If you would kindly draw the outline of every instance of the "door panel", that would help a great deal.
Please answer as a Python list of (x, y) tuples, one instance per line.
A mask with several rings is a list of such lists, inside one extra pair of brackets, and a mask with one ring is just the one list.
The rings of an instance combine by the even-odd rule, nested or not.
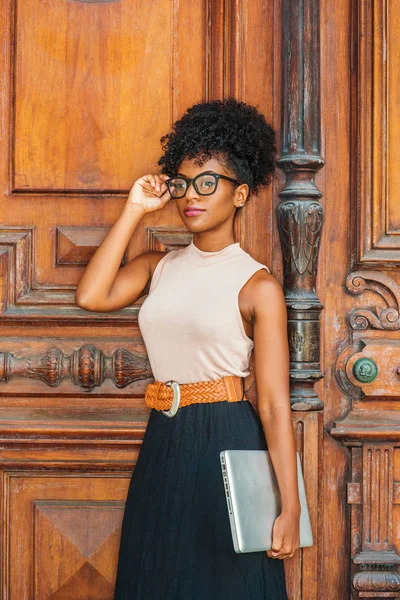
[(321, 574), (324, 596), (333, 600), (371, 598), (398, 598), (400, 593), (398, 488), (399, 404), (400, 396), (399, 373), (400, 346), (399, 297), (399, 207), (397, 195), (399, 173), (396, 164), (398, 154), (399, 88), (398, 68), (399, 50), (397, 33), (400, 16), (400, 7), (396, 1), (360, 2), (322, 3), (322, 11), (330, 10), (330, 21), (323, 21), (321, 31), (323, 122), (326, 133), (326, 166), (320, 183), (326, 197), (327, 223), (321, 269), (324, 274), (325, 362), (327, 368), (324, 380), (324, 494), (325, 520), (335, 525), (325, 525), (321, 553), (323, 557)]
[(89, 473), (83, 475), (53, 474), (15, 471), (5, 473), (5, 492), (10, 526), (5, 535), (11, 559), (8, 565), (9, 597), (24, 600), (71, 598), (81, 596), (95, 600), (112, 598), (120, 535), (120, 528), (129, 478), (116, 475), (100, 476)]
[[(134, 180), (145, 173), (158, 171), (157, 161), (161, 152), (160, 138), (194, 102), (233, 95), (258, 107), (278, 130), (280, 121), (282, 2), (203, 0), (190, 2), (159, 0), (151, 3), (115, 0), (3, 0), (1, 25), (0, 198), (1, 215), (0, 236), (0, 466), (2, 474), (2, 564), (0, 597), (9, 600), (80, 597), (107, 600), (112, 598), (121, 521), (128, 482), (137, 458), (149, 414), (143, 398), (146, 386), (153, 378), (136, 317), (147, 291), (131, 306), (109, 314), (85, 312), (74, 305), (74, 289), (88, 261), (120, 213)], [(235, 233), (243, 248), (281, 277), (282, 265), (274, 209), (278, 201), (279, 176), (272, 187), (247, 204), (235, 225)], [(172, 202), (162, 210), (143, 217), (126, 250), (122, 264), (145, 250), (169, 250), (191, 242)], [(311, 513), (315, 533), (318, 519), (318, 450), (321, 414), (299, 412), (296, 416), (298, 445), (312, 502)], [(318, 598), (313, 568), (319, 548), (317, 544), (286, 563), (291, 598)]]

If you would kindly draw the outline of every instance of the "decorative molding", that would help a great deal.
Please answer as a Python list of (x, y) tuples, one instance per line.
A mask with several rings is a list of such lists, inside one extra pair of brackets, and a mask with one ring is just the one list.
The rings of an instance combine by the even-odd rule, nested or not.
[[(393, 535), (392, 505), (393, 499), (393, 446), (385, 443), (370, 444), (366, 442), (363, 446), (362, 468), (363, 476), (363, 525), (361, 547), (361, 552), (353, 558), (354, 562), (363, 563), (363, 553), (379, 552), (390, 553), (394, 552)], [(400, 564), (400, 555), (397, 560)]]
[[(30, 319), (47, 323), (52, 320), (73, 324), (75, 319), (79, 324), (83, 321), (100, 322), (135, 321), (140, 307), (140, 299), (132, 305), (111, 313), (98, 313), (84, 310), (75, 305), (74, 286), (40, 285), (35, 281), (36, 227), (24, 227), (2, 226), (0, 230), (0, 313), (2, 320), (9, 321)], [(89, 261), (95, 250), (104, 238), (109, 228), (99, 227), (78, 227), (56, 226), (55, 231), (55, 264), (62, 268), (69, 266), (84, 265)], [(191, 235), (186, 228), (162, 226), (147, 228), (147, 250), (156, 250), (167, 251), (173, 248), (179, 248), (191, 242)], [(125, 252), (121, 265), (127, 262), (127, 252)], [(142, 293), (146, 294), (146, 288)]]
[[(393, 571), (368, 571), (370, 570), (358, 572), (353, 578), (353, 586), (355, 590), (364, 592), (363, 598), (365, 596), (365, 592), (370, 592), (374, 593), (369, 597), (376, 598), (375, 593), (380, 592), (400, 592), (400, 573)], [(397, 595), (392, 598), (398, 598), (398, 595)]]
[(244, 71), (246, 46), (246, 28), (242, 25), (247, 22), (248, 0), (206, 0), (206, 19), (207, 77), (205, 95), (206, 101), (232, 96), (239, 99), (243, 98), (246, 75)]
[(84, 392), (90, 392), (96, 387), (101, 386), (105, 379), (110, 378), (119, 389), (139, 380), (152, 378), (152, 374), (149, 361), (147, 356), (121, 348), (117, 349), (110, 358), (106, 356), (92, 344), (86, 344), (75, 350), (69, 357), (55, 346), (39, 354), (24, 358), (16, 358), (10, 353), (0, 353), (0, 381), (7, 382), (16, 376), (40, 381), (51, 387), (58, 387), (63, 380), (67, 378)]
[(345, 284), (347, 290), (354, 295), (359, 295), (367, 291), (372, 291), (378, 294), (388, 307), (379, 311), (379, 308), (372, 309), (368, 308), (357, 308), (350, 314), (349, 323), (350, 327), (355, 330), (375, 329), (386, 330), (400, 330), (400, 315), (399, 311), (400, 301), (400, 286), (393, 279), (378, 271), (366, 270), (352, 272), (347, 276)]
[(338, 383), (345, 392), (351, 395), (353, 401), (378, 400), (382, 397), (386, 400), (400, 400), (400, 341), (395, 339), (385, 341), (379, 338), (358, 338), (358, 343), (346, 348), (338, 357), (336, 367)]
[[(72, 265), (76, 266), (88, 264), (94, 253), (100, 245), (110, 229), (110, 227), (80, 226), (57, 226), (55, 229), (55, 265), (59, 266), (66, 265)], [(126, 251), (121, 262), (121, 266), (126, 264), (127, 256)]]
[(10, 227), (2, 226), (0, 230), (0, 266), (1, 270), (0, 275), (1, 296), (0, 298), (2, 315), (4, 315), (10, 305), (15, 305), (28, 294), (32, 284), (32, 268), (31, 259), (33, 250), (35, 227)]
[(399, 411), (382, 410), (378, 411), (356, 410), (351, 410), (345, 418), (335, 420), (329, 431), (331, 436), (335, 439), (340, 440), (344, 445), (349, 447), (362, 446), (363, 443), (381, 442), (400, 442), (400, 416)]
[(353, 340), (352, 344), (344, 347), (337, 358), (336, 362), (335, 375), (338, 384), (349, 397), (353, 399), (360, 399), (362, 396), (362, 392), (357, 382), (352, 383), (349, 378), (348, 373), (348, 364), (352, 357), (352, 356), (361, 351), (364, 346), (363, 340)]
[(365, 598), (377, 598), (376, 593), (384, 593), (384, 597), (399, 597), (396, 595), (386, 595), (400, 591), (400, 573), (396, 570), (400, 563), (400, 557), (395, 550), (393, 526), (394, 483), (394, 446), (388, 442), (370, 443), (365, 440), (361, 450), (352, 449), (353, 466), (352, 471), (354, 481), (348, 484), (348, 501), (352, 506), (352, 519), (351, 528), (353, 532), (357, 531), (357, 535), (352, 536), (352, 563), (359, 571), (353, 572), (352, 582), (354, 590), (361, 592), (360, 597)]
[(390, 16), (390, 2), (386, 0), (378, 0), (374, 2), (357, 0), (354, 12), (354, 30), (353, 67), (356, 85), (351, 113), (353, 121), (352, 131), (356, 132), (355, 143), (350, 155), (353, 161), (353, 179), (354, 201), (352, 205), (351, 223), (355, 223), (352, 243), (355, 260), (353, 268), (366, 267), (385, 270), (397, 267), (400, 256), (399, 230), (395, 225), (391, 227), (392, 222), (398, 222), (398, 214), (396, 209), (398, 192), (397, 177), (394, 173), (398, 152), (398, 139), (392, 135), (392, 119), (397, 119), (397, 100), (400, 88), (396, 67), (397, 40), (396, 21), (391, 25)]
[(186, 228), (182, 228), (165, 226), (150, 226), (146, 228), (146, 245), (148, 250), (155, 251), (164, 251), (164, 252), (185, 247), (191, 242), (193, 236)]
[(281, 155), (278, 164), (286, 176), (285, 186), (279, 194), (281, 201), (277, 208), (277, 220), (283, 256), (284, 272), (284, 289), (288, 312), (288, 331), (290, 354), (291, 401), (293, 410), (317, 410), (324, 406), (314, 390), (314, 382), (322, 377), (320, 366), (320, 313), (323, 307), (316, 293), (317, 260), (324, 216), (323, 208), (319, 201), (322, 195), (314, 183), (314, 177), (324, 163), (321, 156), (320, 123), (320, 43), (319, 0), (283, 0), (283, 47), (282, 74), (283, 79)]

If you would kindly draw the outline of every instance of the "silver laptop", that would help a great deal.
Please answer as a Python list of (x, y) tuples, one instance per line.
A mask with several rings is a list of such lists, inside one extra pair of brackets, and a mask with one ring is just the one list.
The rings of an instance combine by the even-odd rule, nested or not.
[[(236, 553), (244, 553), (271, 549), (273, 524), (281, 510), (280, 492), (268, 450), (226, 450), (220, 452), (220, 460), (234, 548)], [(300, 524), (300, 547), (313, 546), (313, 539), (299, 454), (297, 452), (297, 463), (299, 494), (301, 507)]]

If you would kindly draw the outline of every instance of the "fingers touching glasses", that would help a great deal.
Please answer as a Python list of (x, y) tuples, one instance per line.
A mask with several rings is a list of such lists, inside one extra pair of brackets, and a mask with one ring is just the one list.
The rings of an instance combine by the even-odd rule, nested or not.
[(167, 184), (170, 195), (174, 198), (180, 198), (184, 196), (191, 182), (193, 182), (193, 185), (196, 191), (199, 195), (210, 195), (214, 193), (218, 186), (219, 179), (224, 179), (239, 185), (240, 182), (232, 178), (223, 175), (210, 172), (204, 172), (206, 173), (201, 173), (194, 178), (186, 178), (180, 175), (169, 179), (164, 182)]

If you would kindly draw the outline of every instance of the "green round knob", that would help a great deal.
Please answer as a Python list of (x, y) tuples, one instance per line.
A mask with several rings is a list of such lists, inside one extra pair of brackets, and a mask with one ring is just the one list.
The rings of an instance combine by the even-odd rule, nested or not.
[(360, 358), (354, 363), (353, 368), (353, 373), (356, 379), (360, 382), (365, 383), (369, 383), (373, 381), (377, 376), (378, 372), (378, 368), (376, 364), (372, 359), (368, 358)]

